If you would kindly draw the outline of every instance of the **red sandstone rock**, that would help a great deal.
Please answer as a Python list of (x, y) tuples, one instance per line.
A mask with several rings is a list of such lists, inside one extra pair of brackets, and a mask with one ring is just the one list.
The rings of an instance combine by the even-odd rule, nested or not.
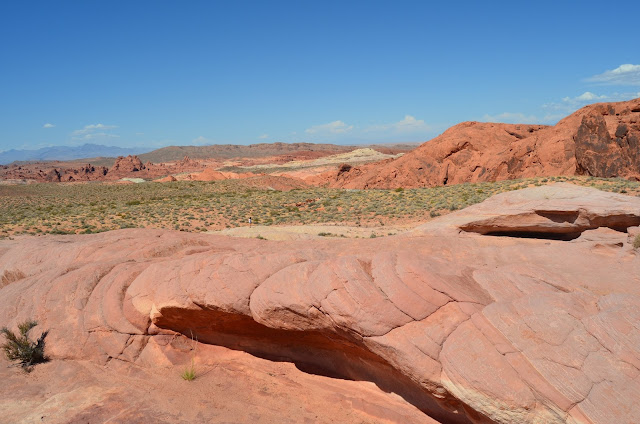
[(196, 161), (187, 160), (178, 162), (174, 164), (154, 164), (148, 161), (145, 165), (137, 156), (118, 157), (111, 168), (100, 166), (93, 166), (89, 164), (78, 167), (69, 167), (70, 163), (59, 162), (31, 164), (23, 166), (14, 165), (4, 168), (0, 175), (0, 179), (19, 179), (32, 180), (40, 182), (65, 182), (88, 181), (114, 181), (124, 178), (134, 178), (153, 179), (171, 173), (178, 174), (202, 169), (203, 165)]
[(117, 172), (124, 173), (136, 172), (141, 171), (146, 169), (146, 167), (138, 157), (129, 155), (130, 156), (124, 157), (121, 156), (117, 158), (109, 172), (113, 173)]
[(233, 179), (236, 174), (230, 173), (223, 173), (210, 168), (208, 168), (203, 171), (199, 173), (191, 174), (190, 177), (191, 180), (200, 181), (216, 181), (228, 179)]
[(541, 176), (574, 175), (586, 175), (640, 179), (640, 98), (626, 102), (594, 104), (585, 107), (550, 127), (535, 125), (523, 125), (465, 122), (450, 128), (441, 135), (423, 144), (418, 148), (397, 159), (326, 173), (321, 180), (333, 187), (358, 188), (386, 188), (434, 186), (467, 182), (490, 181)]
[(174, 177), (175, 176), (170, 175), (168, 176), (154, 180), (154, 182), (173, 182), (178, 180)]
[[(442, 423), (640, 423), (640, 285), (640, 258), (623, 231), (640, 223), (640, 198), (560, 184), (500, 194), (485, 202), (435, 220), (407, 235), (372, 239), (276, 242), (154, 230), (124, 230), (92, 235), (29, 237), (0, 241), (0, 324), (11, 327), (31, 317), (41, 323), (34, 331), (48, 329), (47, 354), (56, 359), (132, 364), (144, 368), (185, 366), (190, 360), (189, 340), (177, 336), (193, 334), (203, 347), (197, 350), (197, 363), (216, 364), (211, 344), (244, 351), (266, 359), (292, 361), (301, 369), (359, 381), (374, 381), (383, 391), (395, 393)], [(210, 386), (212, 398), (220, 389)], [(561, 240), (571, 232), (572, 241)]]

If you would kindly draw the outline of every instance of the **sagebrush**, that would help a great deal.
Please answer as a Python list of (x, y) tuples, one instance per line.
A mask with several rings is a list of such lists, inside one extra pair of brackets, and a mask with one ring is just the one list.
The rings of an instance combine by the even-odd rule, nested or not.
[(0, 331), (5, 337), (6, 341), (2, 346), (6, 356), (11, 361), (17, 361), (20, 366), (26, 371), (30, 371), (35, 364), (46, 362), (47, 358), (44, 351), (45, 345), (45, 338), (49, 332), (44, 331), (36, 341), (31, 341), (28, 336), (30, 330), (37, 326), (37, 321), (29, 320), (18, 325), (19, 335), (4, 327)]

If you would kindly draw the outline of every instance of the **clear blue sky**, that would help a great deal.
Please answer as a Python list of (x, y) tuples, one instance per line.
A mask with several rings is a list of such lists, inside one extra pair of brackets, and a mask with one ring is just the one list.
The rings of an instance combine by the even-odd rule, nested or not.
[(586, 103), (640, 97), (640, 36), (638, 32), (639, 1), (453, 2), (404, 1), (326, 1), (56, 1), (0, 0), (0, 150), (89, 143), (123, 146), (151, 146), (223, 143), (291, 142), (298, 141), (345, 143), (425, 141), (455, 123), (467, 120), (552, 123)]

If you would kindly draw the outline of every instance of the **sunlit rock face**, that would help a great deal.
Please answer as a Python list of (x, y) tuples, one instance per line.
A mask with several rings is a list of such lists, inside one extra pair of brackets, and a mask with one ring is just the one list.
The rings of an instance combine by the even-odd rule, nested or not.
[[(184, 363), (187, 353), (174, 341), (185, 335), (205, 346), (220, 346), (270, 360), (292, 362), (302, 371), (343, 380), (369, 381), (422, 411), (425, 422), (460, 423), (640, 423), (640, 283), (640, 259), (631, 242), (640, 224), (640, 199), (566, 184), (558, 184), (500, 194), (482, 203), (442, 217), (402, 235), (372, 239), (331, 239), (279, 242), (156, 230), (130, 229), (92, 235), (31, 237), (0, 241), (0, 324), (12, 327), (27, 319), (37, 319), (40, 330), (48, 329), (46, 351), (53, 359), (87, 360), (101, 365), (116, 360), (145, 368)], [(197, 360), (213, 362), (204, 347)]]
[(563, 119), (553, 126), (471, 122), (464, 122), (450, 128), (439, 136), (397, 159), (376, 164), (337, 170), (323, 175), (323, 181), (333, 187), (356, 188), (384, 188), (437, 186), (467, 182), (480, 182), (546, 176), (571, 175), (588, 175), (598, 177), (618, 177), (640, 179), (640, 98), (626, 102), (593, 104), (585, 107)]

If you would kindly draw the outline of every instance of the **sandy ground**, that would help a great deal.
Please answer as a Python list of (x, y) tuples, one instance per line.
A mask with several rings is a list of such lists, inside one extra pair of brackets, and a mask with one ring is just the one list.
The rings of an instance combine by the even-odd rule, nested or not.
[(207, 233), (244, 238), (257, 238), (261, 237), (270, 240), (299, 240), (323, 238), (337, 237), (356, 238), (369, 238), (373, 236), (378, 237), (400, 234), (411, 230), (425, 222), (416, 222), (411, 224), (368, 227), (347, 226), (324, 224), (326, 225), (305, 225), (283, 226), (265, 226), (257, 225), (233, 228), (216, 231), (211, 231)]

